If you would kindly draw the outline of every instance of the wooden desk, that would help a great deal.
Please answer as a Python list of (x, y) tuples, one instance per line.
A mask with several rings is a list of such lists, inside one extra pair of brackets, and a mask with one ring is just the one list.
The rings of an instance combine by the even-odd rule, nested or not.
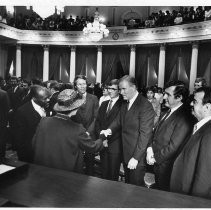
[(13, 202), (24, 206), (35, 207), (78, 207), (85, 208), (83, 207), (108, 208), (108, 207), (117, 208), (124, 207), (131, 208), (135, 207), (142, 208), (151, 207), (149, 208), (172, 207), (176, 208), (178, 207), (183, 208), (187, 207), (191, 208), (202, 207), (204, 208), (211, 207), (211, 200), (204, 199), (178, 194), (155, 190), (117, 182), (105, 180), (98, 178), (60, 170), (34, 165), (29, 165), (29, 169), (25, 175), (24, 174), (6, 178), (5, 180), (0, 182), (0, 196)]

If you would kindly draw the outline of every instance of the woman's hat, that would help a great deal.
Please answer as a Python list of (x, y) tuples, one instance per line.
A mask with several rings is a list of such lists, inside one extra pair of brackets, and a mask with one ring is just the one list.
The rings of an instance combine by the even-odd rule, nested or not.
[(57, 100), (57, 102), (54, 106), (54, 111), (59, 112), (64, 112), (73, 110), (78, 108), (83, 104), (85, 103), (85, 98), (77, 92), (75, 90), (71, 89), (66, 89), (59, 93)]

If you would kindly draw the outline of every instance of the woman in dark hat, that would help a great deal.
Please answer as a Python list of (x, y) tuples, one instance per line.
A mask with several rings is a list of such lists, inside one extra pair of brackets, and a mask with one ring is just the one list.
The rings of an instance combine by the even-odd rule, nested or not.
[(57, 113), (54, 117), (46, 117), (41, 120), (33, 139), (34, 159), (34, 163), (37, 164), (60, 169), (82, 173), (83, 171), (83, 151), (86, 151), (94, 153), (100, 151), (103, 147), (101, 138), (93, 142), (90, 136), (82, 125), (75, 122), (70, 118), (76, 114), (78, 109), (86, 100), (79, 94), (75, 91), (71, 89), (66, 89), (61, 92), (58, 96), (58, 102), (55, 104), (54, 109)]

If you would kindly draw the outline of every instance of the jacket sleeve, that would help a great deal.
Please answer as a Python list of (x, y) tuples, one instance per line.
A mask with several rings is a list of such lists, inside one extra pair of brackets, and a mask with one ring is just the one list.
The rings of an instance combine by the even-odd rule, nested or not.
[(152, 135), (152, 132), (154, 123), (154, 119), (155, 113), (151, 104), (147, 103), (145, 103), (144, 106), (143, 106), (139, 116), (139, 134), (136, 147), (134, 151), (133, 156), (136, 160), (140, 160), (145, 154), (147, 146)]
[(192, 127), (190, 123), (186, 120), (183, 119), (185, 118), (181, 118), (181, 120), (177, 121), (174, 128), (170, 139), (168, 144), (162, 147), (162, 149), (155, 152), (154, 154), (156, 162), (159, 164), (175, 157), (179, 149), (184, 145), (192, 130)]
[(102, 140), (100, 139), (95, 140), (97, 141), (93, 141), (90, 135), (86, 132), (85, 128), (81, 127), (78, 138), (79, 144), (80, 149), (81, 149), (87, 152), (94, 153), (99, 152), (103, 147)]

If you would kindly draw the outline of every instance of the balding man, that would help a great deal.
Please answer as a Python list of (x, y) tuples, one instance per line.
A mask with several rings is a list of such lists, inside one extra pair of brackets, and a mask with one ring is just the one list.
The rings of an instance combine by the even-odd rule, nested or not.
[(119, 80), (119, 87), (120, 93), (125, 101), (122, 105), (119, 113), (115, 120), (109, 125), (107, 130), (101, 131), (105, 136), (110, 135), (114, 135), (120, 128), (121, 132), (123, 151), (123, 163), (125, 171), (125, 179), (126, 183), (144, 186), (144, 182), (145, 168), (146, 167), (145, 160), (145, 154), (147, 145), (152, 134), (154, 119), (155, 114), (152, 106), (150, 102), (137, 91), (137, 84), (135, 78), (126, 75)]
[(35, 85), (31, 87), (31, 95), (32, 99), (28, 102), (21, 106), (17, 111), (15, 115), (14, 124), (15, 143), (19, 160), (27, 162), (33, 162), (32, 145), (32, 140), (33, 136), (35, 133), (37, 126), (41, 119), (41, 118), (46, 116), (46, 112), (45, 110), (48, 106), (49, 105), (50, 91), (46, 88), (42, 86), (36, 85)]

